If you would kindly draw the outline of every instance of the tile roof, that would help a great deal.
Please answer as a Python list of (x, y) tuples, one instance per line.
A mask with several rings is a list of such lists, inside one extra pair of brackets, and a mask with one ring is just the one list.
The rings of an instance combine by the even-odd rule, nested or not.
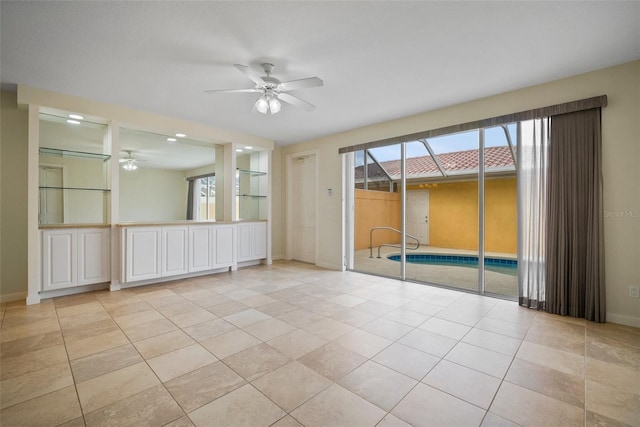
[[(474, 171), (478, 169), (478, 150), (467, 150), (440, 154), (436, 156), (445, 171), (453, 173), (458, 173), (466, 171)], [(438, 168), (431, 156), (422, 156), (409, 158), (406, 160), (407, 178), (413, 178), (427, 176), (441, 176)], [(496, 147), (487, 147), (485, 150), (485, 168), (489, 169), (496, 168), (514, 168), (514, 163), (508, 146), (498, 146)], [(397, 179), (400, 177), (400, 168), (401, 164), (400, 160), (382, 161), (380, 164), (392, 178)], [(369, 179), (378, 179), (387, 177), (377, 164), (368, 164), (368, 175)], [(363, 166), (355, 167), (355, 180), (363, 180)]]

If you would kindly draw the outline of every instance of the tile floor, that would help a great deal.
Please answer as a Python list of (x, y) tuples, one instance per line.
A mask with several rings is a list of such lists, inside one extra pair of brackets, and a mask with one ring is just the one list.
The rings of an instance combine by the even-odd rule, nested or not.
[(103, 291), (58, 298), (25, 308), (23, 301), (1, 305), (0, 425), (7, 426), (92, 426), (96, 425), (139, 426), (377, 426), (640, 425), (640, 329), (610, 324), (603, 325), (522, 309), (512, 302), (354, 273), (329, 271), (294, 262), (278, 262), (271, 266), (258, 266), (227, 273), (113, 292)]

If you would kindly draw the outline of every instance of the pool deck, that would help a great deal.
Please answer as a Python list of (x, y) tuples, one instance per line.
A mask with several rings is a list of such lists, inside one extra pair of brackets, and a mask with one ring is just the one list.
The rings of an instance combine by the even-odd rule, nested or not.
[[(406, 279), (411, 280), (477, 291), (478, 275), (478, 269), (463, 266), (435, 265), (406, 263)], [(381, 247), (381, 258), (377, 258), (377, 246), (373, 252), (374, 258), (369, 258), (369, 249), (355, 251), (354, 258), (355, 270), (390, 277), (400, 277), (400, 263), (387, 259), (388, 255), (400, 253), (399, 248), (389, 247)], [(517, 277), (485, 270), (485, 291), (509, 297), (517, 297)], [(438, 254), (471, 255), (478, 256), (477, 252), (465, 250), (435, 247), (422, 244), (418, 250), (407, 250), (407, 254), (423, 253)], [(514, 254), (486, 252), (484, 256), (489, 257), (516, 259)]]

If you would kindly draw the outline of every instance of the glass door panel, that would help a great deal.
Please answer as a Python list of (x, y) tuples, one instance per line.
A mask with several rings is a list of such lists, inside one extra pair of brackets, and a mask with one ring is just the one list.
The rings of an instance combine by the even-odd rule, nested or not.
[(401, 196), (397, 184), (400, 180), (401, 145), (389, 146), (355, 152), (354, 219), (354, 270), (367, 273), (396, 278), (401, 278), (401, 263), (388, 257), (400, 254), (401, 224)]
[(517, 208), (516, 151), (517, 132), (516, 123), (485, 129), (485, 138), (484, 161), (485, 170), (484, 209), (484, 274), (485, 292), (511, 297), (517, 297)]
[[(420, 251), (407, 251), (406, 275), (408, 279), (478, 291), (478, 130), (426, 139), (423, 152), (415, 151), (407, 160), (407, 211), (428, 208), (425, 218), (428, 222), (428, 238), (425, 244), (421, 242)], [(437, 169), (429, 176), (416, 176), (413, 164), (426, 161), (425, 152), (430, 155), (429, 160)]]

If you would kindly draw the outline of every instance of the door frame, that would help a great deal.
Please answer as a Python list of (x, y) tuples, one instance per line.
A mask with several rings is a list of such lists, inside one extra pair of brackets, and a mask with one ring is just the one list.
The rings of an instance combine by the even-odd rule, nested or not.
[(293, 260), (293, 186), (292, 182), (293, 174), (293, 170), (292, 165), (296, 158), (306, 156), (315, 156), (315, 188), (314, 186), (316, 211), (315, 220), (315, 256), (314, 265), (318, 265), (318, 246), (319, 240), (318, 217), (317, 213), (319, 201), (319, 194), (318, 190), (319, 180), (319, 153), (317, 149), (286, 154), (285, 158), (286, 168), (286, 246), (285, 256), (287, 260)]

